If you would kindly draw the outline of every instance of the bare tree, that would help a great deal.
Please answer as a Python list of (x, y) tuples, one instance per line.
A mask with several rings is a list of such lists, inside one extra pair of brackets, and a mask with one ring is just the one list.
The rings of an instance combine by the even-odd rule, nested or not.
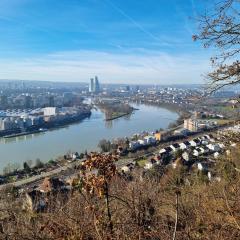
[(225, 86), (234, 85), (240, 83), (240, 64), (239, 60), (240, 48), (240, 0), (224, 0), (217, 3), (212, 11), (208, 11), (198, 19), (199, 23), (200, 33), (193, 36), (193, 40), (199, 40), (203, 42), (204, 47), (214, 47), (218, 50), (218, 54), (211, 58), (211, 62), (214, 70), (206, 76), (207, 80), (209, 81), (209, 85), (208, 89), (210, 93), (214, 92)]

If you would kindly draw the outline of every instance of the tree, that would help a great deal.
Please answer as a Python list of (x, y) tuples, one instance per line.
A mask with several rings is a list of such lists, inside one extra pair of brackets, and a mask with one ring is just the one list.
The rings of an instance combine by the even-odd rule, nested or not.
[(102, 141), (101, 139), (98, 145), (98, 146), (102, 151), (103, 152), (110, 152), (111, 148), (111, 142), (104, 139), (102, 139)]
[(31, 169), (27, 162), (24, 162), (23, 165), (23, 167), (26, 172), (30, 172), (31, 170)]
[[(106, 155), (94, 153), (84, 162), (84, 166), (86, 170), (91, 171), (89, 172), (82, 172), (83, 176), (82, 181), (83, 187), (87, 193), (93, 196), (96, 194), (99, 198), (104, 198), (107, 214), (107, 225), (111, 232), (111, 234), (113, 230), (112, 215), (110, 208), (110, 184), (112, 179), (116, 174), (116, 169), (115, 162), (119, 159), (115, 156), (111, 154), (106, 154)], [(91, 172), (94, 168), (97, 172), (97, 174)], [(101, 219), (103, 218), (101, 215)]]
[(35, 166), (37, 167), (35, 168), (43, 168), (44, 166), (44, 165), (38, 157), (36, 160)]
[(29, 167), (32, 167), (33, 163), (33, 161), (31, 159), (26, 161)]
[(203, 15), (198, 19), (199, 23), (200, 33), (193, 36), (193, 40), (198, 40), (202, 41), (205, 48), (214, 47), (219, 50), (219, 54), (211, 58), (211, 62), (214, 69), (213, 71), (209, 73), (206, 77), (209, 82), (208, 90), (210, 94), (216, 91), (225, 86), (234, 85), (240, 83), (240, 64), (239, 60), (240, 48), (240, 1), (238, 0), (225, 0), (216, 4), (212, 12), (210, 11)]

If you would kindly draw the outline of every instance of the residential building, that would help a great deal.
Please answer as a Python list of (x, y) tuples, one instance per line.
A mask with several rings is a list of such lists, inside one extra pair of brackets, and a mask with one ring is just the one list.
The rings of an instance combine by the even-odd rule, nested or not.
[(47, 108), (43, 108), (44, 116), (53, 116), (57, 114), (58, 113), (58, 109), (55, 107), (45, 107)]
[(184, 128), (189, 130), (190, 131), (194, 132), (199, 131), (199, 128), (198, 123), (196, 119), (188, 118), (190, 119), (185, 119), (184, 122)]

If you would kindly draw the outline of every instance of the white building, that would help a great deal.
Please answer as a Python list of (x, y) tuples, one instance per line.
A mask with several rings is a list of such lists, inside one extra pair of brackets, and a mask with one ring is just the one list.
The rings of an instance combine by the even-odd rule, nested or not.
[(45, 107), (47, 108), (43, 108), (44, 116), (53, 116), (57, 114), (58, 113), (58, 109), (55, 107)]
[(189, 141), (189, 142), (192, 147), (194, 147), (201, 145), (199, 144), (201, 143), (197, 140), (196, 139)]
[(146, 145), (150, 145), (156, 143), (156, 138), (153, 136), (148, 136), (144, 137), (144, 140)]
[(218, 144), (208, 144), (207, 147), (211, 150), (215, 152), (222, 150), (221, 149)]

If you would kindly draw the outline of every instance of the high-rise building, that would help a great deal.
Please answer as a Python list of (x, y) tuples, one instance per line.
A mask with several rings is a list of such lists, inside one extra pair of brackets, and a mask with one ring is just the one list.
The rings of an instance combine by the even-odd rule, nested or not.
[(100, 86), (99, 81), (97, 76), (95, 76), (94, 88), (94, 92), (97, 93), (101, 92), (100, 91)]
[(99, 81), (97, 76), (94, 77), (96, 78), (91, 78), (89, 88), (89, 92), (94, 93), (99, 93), (100, 91), (100, 86)]
[(94, 92), (94, 79), (92, 78), (90, 79), (89, 92)]

